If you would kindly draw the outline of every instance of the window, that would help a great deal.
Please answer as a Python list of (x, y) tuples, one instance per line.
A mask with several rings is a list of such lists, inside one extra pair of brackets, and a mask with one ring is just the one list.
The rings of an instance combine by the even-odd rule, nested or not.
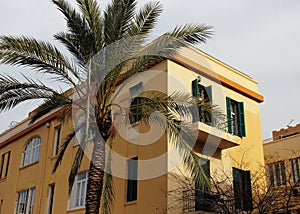
[(23, 158), (23, 166), (25, 166), (31, 163), (33, 163), (39, 160), (40, 152), (41, 138), (39, 137), (34, 137), (28, 142), (25, 148)]
[(32, 214), (33, 212), (34, 200), (35, 192), (35, 188), (31, 188), (24, 191), (18, 193), (18, 198), (17, 205), (16, 214)]
[(238, 102), (229, 98), (230, 97), (226, 97), (227, 112), (228, 128), (228, 132), (235, 135), (242, 137), (245, 137), (246, 135), (245, 126), (244, 107), (244, 103), (242, 102)]
[(3, 154), (2, 154), (1, 158), (0, 173), (0, 179), (3, 178), (7, 177), (8, 173), (9, 164), (10, 160), (10, 156), (11, 152), (9, 151), (7, 152)]
[[(198, 112), (194, 114), (193, 115), (193, 122), (199, 121), (205, 123), (209, 125), (213, 125), (212, 124), (211, 105), (212, 101), (212, 88), (211, 86), (205, 87), (202, 85), (200, 85), (198, 79), (196, 79), (192, 81), (192, 93), (193, 97), (198, 97), (200, 106), (198, 106)], [(202, 106), (207, 106), (204, 108), (202, 108)]]
[(245, 171), (237, 168), (233, 168), (233, 180), (234, 192), (235, 204), (235, 208), (238, 209), (245, 211), (253, 210), (252, 197), (251, 178), (250, 171)]
[(58, 154), (60, 141), (61, 127), (62, 126), (59, 126), (55, 128), (55, 134), (54, 143), (53, 156), (59, 155)]
[(48, 201), (48, 205), (47, 214), (52, 214), (53, 206), (54, 192), (55, 186), (56, 185), (53, 184), (49, 185)]
[[(199, 181), (195, 181), (195, 209), (196, 211), (200, 210), (205, 211), (212, 211), (212, 203), (210, 192), (210, 183), (205, 182), (204, 187), (204, 189), (202, 186)], [(210, 160), (202, 158), (200, 158), (200, 162), (206, 176), (209, 181), (210, 178)]]
[(300, 157), (293, 159), (290, 160), (291, 171), (291, 175), (293, 180), (293, 183), (297, 183), (299, 181), (300, 177), (300, 167), (299, 169), (300, 163)]
[(269, 164), (268, 166), (268, 170), (270, 185), (273, 187), (277, 187), (281, 186), (286, 185), (286, 178), (285, 163), (282, 161), (272, 164)]
[(127, 202), (133, 201), (137, 200), (137, 188), (138, 170), (138, 159), (136, 156), (135, 158), (129, 159), (127, 162), (127, 171), (128, 175), (127, 184)]
[(76, 176), (75, 180), (70, 197), (69, 204), (69, 208), (71, 209), (75, 208), (84, 207), (85, 206), (86, 194), (88, 177), (88, 173), (86, 172), (82, 173), (81, 173)]
[(143, 86), (142, 82), (139, 82), (139, 83), (129, 89), (130, 97), (130, 114), (131, 112), (130, 118), (130, 122), (133, 123), (140, 121), (142, 117), (141, 113), (142, 108), (141, 104), (141, 99), (134, 96), (139, 96), (142, 91), (143, 87)]

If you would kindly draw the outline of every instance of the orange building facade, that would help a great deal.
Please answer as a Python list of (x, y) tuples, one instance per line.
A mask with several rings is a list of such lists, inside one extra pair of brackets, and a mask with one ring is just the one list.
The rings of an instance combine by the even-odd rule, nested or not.
[[(198, 93), (208, 97), (213, 104), (217, 105), (225, 117), (225, 121), (213, 120), (206, 120), (204, 113), (200, 119), (186, 118), (192, 122), (195, 133), (195, 139), (194, 150), (198, 152), (199, 156), (209, 162), (209, 173), (212, 178), (218, 170), (229, 170), (234, 188), (245, 188), (245, 184), (238, 186), (234, 184), (241, 182), (241, 175), (250, 177), (264, 162), (260, 121), (260, 113), (259, 104), (264, 100), (257, 88), (257, 82), (248, 76), (205, 53), (195, 48), (186, 48), (173, 58), (163, 61), (152, 68), (135, 76), (127, 85), (123, 87), (121, 91), (140, 90), (134, 87), (140, 87), (143, 92), (154, 88), (170, 95), (176, 91), (183, 91), (192, 95)], [(56, 172), (52, 173), (59, 149), (73, 126), (72, 120), (62, 123), (57, 119), (59, 110), (46, 115), (33, 124), (29, 124), (29, 119), (24, 120), (0, 135), (1, 174), (0, 179), (0, 213), (33, 214), (43, 213), (47, 214), (84, 213), (85, 197), (89, 164), (89, 157), (85, 155), (70, 195), (68, 193), (68, 177), (72, 163), (79, 145), (75, 141), (67, 149), (61, 164)], [(179, 170), (188, 176), (181, 163), (174, 164), (176, 153), (172, 153), (173, 149), (172, 139), (164, 133), (157, 137), (148, 144), (141, 144), (150, 138), (147, 134), (149, 127), (138, 124), (132, 128), (143, 135), (128, 138), (131, 132), (127, 130), (125, 134), (127, 137), (124, 141), (124, 134), (117, 134), (114, 140), (114, 151), (121, 156), (123, 161), (112, 166), (113, 173), (119, 170), (121, 177), (117, 172), (113, 177), (115, 189), (115, 201), (112, 212), (117, 214), (122, 213), (132, 214), (137, 213), (200, 213), (206, 210), (194, 201), (186, 207), (183, 191), (178, 194), (181, 199), (174, 207), (174, 201), (168, 193), (180, 188), (180, 184), (171, 180), (171, 173), (178, 174)], [(251, 209), (250, 202), (244, 203), (245, 199), (240, 198), (236, 206), (240, 211)], [(253, 164), (241, 167), (239, 163), (250, 160)], [(126, 178), (130, 173), (137, 181)], [(151, 160), (149, 166), (147, 160)]]

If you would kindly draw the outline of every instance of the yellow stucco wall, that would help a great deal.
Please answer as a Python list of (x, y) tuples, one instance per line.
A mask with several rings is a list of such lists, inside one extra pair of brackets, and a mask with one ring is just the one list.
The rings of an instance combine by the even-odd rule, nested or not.
[[(49, 124), (44, 123), (39, 127), (15, 140), (11, 143), (0, 148), (0, 155), (11, 150), (11, 159), (7, 178), (0, 180), (0, 200), (3, 199), (1, 213), (13, 213), (17, 198), (17, 192), (30, 187), (36, 187), (33, 213), (46, 213), (49, 184), (55, 183), (55, 193), (53, 207), (53, 213), (57, 214), (64, 213), (84, 214), (84, 208), (68, 210), (68, 175), (78, 146), (72, 146), (67, 150), (62, 163), (55, 174), (52, 174), (53, 165), (56, 159), (53, 155), (53, 145), (55, 133), (55, 127), (60, 124), (57, 120), (51, 119)], [(244, 102), (246, 126), (246, 136), (241, 139), (234, 137), (230, 138), (236, 140), (237, 146), (232, 148), (220, 151), (221, 156), (217, 158), (209, 156), (204, 156), (211, 160), (211, 172), (217, 171), (219, 167), (230, 170), (233, 166), (241, 168), (238, 163), (245, 162), (243, 169), (257, 170), (258, 166), (264, 164), (261, 134), (259, 103), (233, 90), (222, 86), (203, 75), (202, 80), (203, 85), (213, 85), (213, 100), (226, 115), (226, 104), (225, 97), (228, 96), (233, 99)], [(151, 177), (151, 173), (159, 168), (166, 171), (171, 170), (167, 155), (150, 168), (142, 167), (144, 163), (139, 165), (139, 176), (149, 176), (147, 180), (138, 181), (138, 201), (126, 203), (126, 179), (118, 177), (114, 177), (116, 197), (113, 212), (117, 214), (122, 213), (130, 214), (139, 213), (180, 213), (182, 209), (168, 210), (172, 203), (167, 196), (168, 192), (177, 188), (176, 183), (170, 181), (169, 174), (161, 174), (157, 173), (158, 177)], [(191, 93), (191, 81), (201, 74), (178, 64), (171, 60), (167, 60), (154, 67), (149, 71), (138, 74), (122, 88), (121, 92), (128, 92), (129, 88), (140, 81), (143, 81), (144, 90), (157, 90), (171, 94), (175, 91), (183, 91)], [(126, 159), (138, 156), (140, 160), (150, 160), (161, 156), (169, 151), (171, 147), (165, 134), (161, 134), (154, 143), (147, 145), (133, 144), (123, 136), (117, 135), (113, 143), (114, 151)], [(186, 50), (181, 54), (198, 63), (203, 64), (216, 72), (225, 76), (233, 81), (239, 82), (249, 89), (257, 93), (257, 83), (249, 77), (194, 49)], [(42, 139), (40, 158), (38, 162), (21, 168), (22, 154), (26, 142), (34, 135), (39, 135)], [(8, 138), (28, 127), (19, 125), (0, 137), (0, 145)], [(72, 126), (70, 121), (62, 126), (61, 139), (65, 138)], [(85, 156), (80, 171), (88, 170), (89, 164), (88, 158)], [(137, 126), (132, 127), (140, 129), (143, 133), (147, 133), (148, 129), (142, 125), (141, 127)], [(140, 142), (149, 137), (144, 135), (134, 142)], [(122, 167), (121, 170), (126, 177), (126, 168)], [(207, 61), (203, 61), (203, 55)], [(154, 128), (160, 127), (155, 124)], [(125, 166), (123, 162), (120, 166)]]

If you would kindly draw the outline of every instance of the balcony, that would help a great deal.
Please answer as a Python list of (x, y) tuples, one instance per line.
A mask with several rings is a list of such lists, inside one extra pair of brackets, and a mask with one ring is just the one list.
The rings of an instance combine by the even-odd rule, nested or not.
[(182, 211), (184, 213), (190, 214), (211, 213), (237, 213), (238, 209), (237, 211), (235, 207), (234, 199), (232, 199), (224, 200), (222, 196), (215, 193), (210, 192), (206, 192), (200, 193), (193, 189), (190, 189), (182, 191), (183, 206)]
[(213, 156), (217, 158), (220, 156), (221, 150), (226, 149), (240, 145), (241, 139), (240, 137), (231, 134), (227, 132), (227, 122), (223, 120), (219, 119), (213, 118), (210, 122), (206, 121), (193, 120), (192, 128), (196, 131), (195, 136), (197, 137), (197, 141), (194, 147), (195, 151), (199, 152), (202, 154), (206, 154), (210, 156)]

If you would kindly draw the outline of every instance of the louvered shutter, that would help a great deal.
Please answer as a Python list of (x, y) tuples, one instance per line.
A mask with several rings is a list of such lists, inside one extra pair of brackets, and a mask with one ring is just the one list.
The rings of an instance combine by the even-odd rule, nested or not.
[(231, 111), (232, 113), (231, 105), (231, 101), (229, 97), (226, 97), (227, 114), (228, 126), (228, 132), (232, 134), (233, 133), (232, 126), (233, 121), (232, 120), (232, 116)]
[(233, 178), (234, 192), (235, 208), (237, 209), (241, 209), (241, 204), (242, 206), (241, 201), (242, 200), (241, 193), (242, 189), (241, 188), (241, 170), (236, 168), (233, 168)]
[(243, 184), (244, 182), (243, 189), (243, 209), (244, 211), (248, 211), (253, 210), (252, 197), (251, 179), (251, 175), (249, 170), (247, 171), (242, 171), (243, 175)]
[[(192, 93), (193, 97), (199, 97), (200, 95), (198, 81), (197, 79), (196, 79), (192, 81)], [(199, 121), (200, 119), (201, 113), (202, 111), (201, 106), (199, 106), (197, 107), (198, 111), (197, 114), (195, 111), (193, 114), (193, 122)]]
[(245, 126), (245, 119), (244, 108), (244, 104), (243, 102), (239, 102), (237, 103), (238, 111), (238, 122), (239, 127), (238, 136), (243, 137), (247, 136), (246, 135)]

